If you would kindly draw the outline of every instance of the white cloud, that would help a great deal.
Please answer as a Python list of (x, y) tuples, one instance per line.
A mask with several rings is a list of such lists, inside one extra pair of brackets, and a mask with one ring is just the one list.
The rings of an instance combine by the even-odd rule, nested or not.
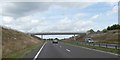
[(118, 13), (118, 5), (114, 5), (114, 6), (111, 10), (106, 13), (108, 15), (110, 15)]
[(2, 0), (2, 2), (118, 2), (120, 0)]
[[(21, 31), (26, 32), (83, 32), (88, 31), (86, 30), (93, 28), (93, 29), (97, 29), (100, 27), (92, 26), (97, 24), (98, 23), (100, 23), (96, 21), (96, 22), (93, 22), (102, 15), (98, 14), (94, 15), (91, 17), (89, 16), (93, 15), (86, 12), (81, 13), (81, 10), (85, 10), (83, 9), (87, 7), (88, 7), (94, 4), (99, 3), (97, 2), (93, 2), (89, 0), (89, 2), (70, 2), (72, 3), (68, 2), (66, 2), (62, 3), (64, 2), (58, 3), (54, 2), (48, 3), (42, 2), (36, 3), (38, 2), (33, 3), (35, 2), (28, 3), (30, 2), (26, 3), (28, 2), (22, 3), (24, 2), (19, 3), (5, 2), (4, 4), (0, 5), (0, 9), (4, 10), (0, 13), (1, 14), (3, 15), (3, 21), (0, 17), (1, 20), (0, 21), (2, 20), (4, 25)], [(112, 5), (110, 6), (114, 6), (114, 8), (109, 11), (112, 12), (117, 13), (117, 9), (118, 10), (116, 6), (111, 2), (112, 3), (108, 3)], [(66, 12), (65, 11), (65, 15), (63, 14), (59, 14), (60, 13), (64, 13), (64, 9), (65, 10), (67, 9), (71, 11), (72, 12), (68, 12), (68, 16)], [(60, 9), (62, 10), (58, 11), (57, 12), (59, 13), (57, 14), (53, 14), (53, 13), (57, 13), (53, 11), (59, 10)], [(80, 10), (79, 12), (76, 10), (75, 9), (77, 8), (81, 9)], [(54, 7), (57, 8), (55, 7), (60, 7), (59, 9), (54, 9)], [(49, 7), (51, 8), (51, 6), (53, 10), (50, 10)], [(92, 0), (95, 1), (101, 1), (99, 0)], [(47, 12), (45, 15), (44, 12)], [(95, 11), (93, 14), (96, 13)], [(51, 19), (56, 19), (54, 20), (53, 20)], [(52, 16), (47, 16), (50, 15)], [(51, 17), (53, 18), (48, 18)], [(54, 21), (56, 20), (57, 20), (58, 21)], [(72, 0), (68, 0), (70, 1)], [(85, 1), (87, 0), (83, 0)], [(72, 8), (76, 8), (74, 9)], [(42, 18), (41, 16), (42, 14)], [(102, 29), (101, 27), (100, 29)], [(54, 5), (56, 6), (53, 6)], [(48, 11), (49, 10), (51, 11)], [(73, 13), (72, 11), (73, 10)], [(56, 16), (53, 16), (54, 15)], [(95, 23), (97, 23), (95, 24), (94, 23)]]
[[(28, 31), (32, 32), (30, 31), (34, 32), (37, 30), (35, 29), (41, 26), (43, 26), (47, 23), (42, 19), (34, 19), (30, 16), (22, 17), (18, 19), (16, 19), (16, 20), (11, 17), (3, 16), (3, 17), (2, 21), (1, 19), (3, 26), (5, 26), (15, 29), (25, 32), (30, 32)], [(40, 30), (39, 29), (39, 31), (40, 31)]]
[(114, 6), (112, 10), (114, 14), (115, 13), (118, 13), (118, 6), (116, 6), (118, 5)]
[(82, 13), (77, 13), (76, 16), (76, 18), (78, 18), (82, 16), (86, 16), (88, 14)]
[(34, 14), (38, 12), (42, 12), (41, 13), (45, 11), (48, 11), (49, 7), (51, 7), (53, 5), (58, 5), (66, 8), (69, 7), (69, 8), (73, 7), (77, 7), (84, 8), (89, 6), (95, 3), (81, 2), (83, 3), (75, 2), (50, 2), (52, 3), (48, 2), (4, 2), (0, 7), (2, 9), (2, 13), (0, 13), (1, 14), (4, 16), (9, 16), (14, 18), (18, 18), (30, 15)]
[(93, 16), (89, 19), (91, 20), (94, 20), (98, 18), (100, 15), (98, 14)]
[(55, 4), (66, 7), (71, 7), (69, 8), (74, 7), (79, 7), (84, 8), (96, 3), (93, 2), (60, 2), (56, 3), (52, 3)]
[(120, 0), (82, 0), (85, 2), (118, 2)]
[(4, 16), (6, 17), (3, 17), (3, 22), (2, 20), (3, 24), (8, 24), (12, 22), (13, 20), (13, 18), (8, 16)]
[[(11, 19), (9, 23), (10, 24), (3, 24), (6, 26), (19, 30), (25, 32), (69, 32), (67, 31), (72, 32), (74, 31), (75, 33), (76, 31), (81, 32), (79, 31), (83, 32), (87, 31), (91, 26), (91, 25), (93, 22), (91, 21), (87, 21), (79, 19), (78, 17), (79, 17), (87, 15), (83, 13), (78, 13), (74, 15), (72, 19), (70, 17), (66, 16), (65, 18), (60, 19), (59, 18), (57, 22), (53, 23), (50, 23), (48, 20), (50, 19), (44, 18), (44, 20), (41, 16), (39, 19), (36, 19), (32, 16), (28, 16), (22, 17), (18, 19), (14, 20), (12, 17), (12, 20), (9, 16), (9, 19)], [(8, 21), (8, 19), (5, 20)], [(5, 16), (4, 17), (5, 19)]]
[[(76, 18), (77, 19), (73, 19), (73, 20), (67, 17), (58, 21), (57, 25), (56, 25), (50, 29), (48, 30), (50, 31), (54, 31), (65, 32), (69, 31), (70, 32), (74, 32), (72, 31), (77, 32), (75, 31), (79, 32), (82, 31), (80, 32), (84, 32), (87, 31), (90, 27), (91, 29), (91, 26), (93, 22), (91, 21), (80, 20)], [(75, 17), (74, 15), (73, 17)]]
[[(94, 3), (86, 4), (88, 3), (80, 3), (76, 2), (78, 3), (74, 2), (75, 3), (71, 2), (73, 3), (66, 2), (68, 3), (44, 3), (40, 2), (42, 3), (9, 3), (4, 5), (6, 6), (3, 6), (3, 10), (4, 16), (13, 17), (11, 18), (4, 18), (4, 22), (8, 23), (10, 24), (4, 24), (10, 27), (12, 27), (18, 30), (20, 30), (26, 32), (46, 32), (55, 31), (53, 32), (57, 31), (62, 32), (69, 31), (73, 32), (74, 31), (85, 31), (91, 28), (92, 22), (93, 24), (95, 19), (96, 20), (100, 15), (101, 14), (97, 14), (93, 16), (90, 18), (88, 18), (82, 19), (81, 16), (85, 16), (88, 14), (86, 13), (77, 13), (74, 15), (72, 15), (72, 17), (65, 16), (60, 19), (55, 19), (59, 21), (55, 22), (54, 23), (54, 20), (52, 24), (49, 20), (50, 20), (48, 17), (44, 16), (44, 18), (40, 16), (39, 18), (39, 15), (39, 14), (38, 15), (38, 16), (36, 14), (35, 16), (33, 15), (32, 14), (40, 13), (43, 14), (41, 13), (50, 9), (47, 9), (52, 5), (58, 5), (62, 7), (68, 8), (73, 7), (78, 7), (80, 8), (87, 7), (92, 4)], [(20, 17), (16, 19), (12, 19), (15, 17)], [(36, 16), (38, 17), (36, 19)], [(55, 17), (53, 16), (52, 16), (53, 18)], [(116, 10), (115, 7), (114, 9)], [(52, 12), (54, 12), (53, 10)], [(71, 13), (73, 13), (72, 11)]]
[(38, 2), (15, 2), (13, 3), (4, 3), (2, 6), (2, 15), (6, 16), (10, 16), (16, 18), (23, 17), (37, 12), (41, 12), (47, 10), (49, 6), (49, 4), (48, 3)]

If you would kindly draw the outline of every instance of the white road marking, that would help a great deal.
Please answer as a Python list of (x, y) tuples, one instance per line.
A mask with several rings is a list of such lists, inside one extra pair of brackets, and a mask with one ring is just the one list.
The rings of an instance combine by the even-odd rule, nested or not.
[(35, 56), (33, 60), (37, 60), (36, 59), (42, 50), (46, 43), (46, 41), (40, 49)]
[(68, 49), (65, 49), (69, 52), (72, 52)]

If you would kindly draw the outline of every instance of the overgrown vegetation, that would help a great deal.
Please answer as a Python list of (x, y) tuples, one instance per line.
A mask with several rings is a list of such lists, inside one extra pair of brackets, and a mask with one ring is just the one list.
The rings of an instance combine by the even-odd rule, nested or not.
[(0, 60), (2, 57), (2, 29), (0, 25)]
[(106, 29), (103, 29), (102, 32), (105, 33), (109, 30)]
[(27, 54), (31, 52), (31, 51), (41, 45), (37, 44), (35, 45), (26, 47), (25, 49), (19, 50), (12, 53), (8, 55), (7, 56), (7, 57), (12, 58), (19, 58), (17, 59), (22, 58)]
[[(83, 42), (84, 42), (85, 38), (91, 38), (97, 42), (100, 43), (107, 43), (116, 44), (120, 43), (120, 39), (119, 41), (118, 38), (120, 35), (119, 31), (120, 33), (120, 25), (119, 24), (115, 24), (111, 26), (109, 26), (101, 31), (99, 30), (96, 31), (96, 32), (92, 29), (88, 30), (87, 32), (88, 34), (80, 36), (76, 36), (76, 41)], [(65, 40), (68, 42), (70, 42), (74, 41), (74, 37), (71, 37)]]
[(12, 58), (19, 57), (23, 54), (24, 55), (23, 53), (28, 51), (27, 50), (29, 51), (36, 46), (43, 43), (42, 41), (37, 38), (30, 35), (28, 35), (22, 32), (16, 31), (18, 30), (9, 29), (2, 27), (2, 51), (3, 49), (2, 54), (2, 58)]
[(108, 25), (107, 30), (120, 30), (120, 25), (119, 24), (115, 24), (111, 26), (109, 26)]
[(120, 30), (120, 24), (115, 24), (111, 26), (109, 26), (101, 31), (104, 33), (105, 33), (111, 30)]

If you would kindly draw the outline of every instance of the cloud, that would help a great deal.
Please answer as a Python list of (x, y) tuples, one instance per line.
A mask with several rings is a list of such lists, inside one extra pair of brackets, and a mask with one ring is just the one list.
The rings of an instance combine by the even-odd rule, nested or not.
[[(95, 20), (101, 15), (99, 14), (93, 15), (94, 16), (90, 17), (92, 14), (91, 13), (88, 17), (87, 13), (76, 12), (76, 11), (75, 9), (75, 13), (73, 9), (72, 8), (72, 7), (83, 9), (95, 3), (89, 3), (89, 4), (82, 2), (84, 3), (71, 2), (61, 3), (51, 2), (53, 3), (38, 2), (40, 3), (34, 2), (24, 2), (26, 3), (20, 2), (22, 3), (6, 3), (2, 6), (3, 8), (3, 14), (4, 20), (3, 20), (6, 26), (11, 27), (24, 32), (52, 32), (50, 31), (55, 32), (55, 31), (58, 32), (64, 32), (68, 31), (73, 32), (73, 31), (77, 32), (76, 31), (80, 32), (81, 31), (85, 31), (91, 28), (94, 22), (94, 20)], [(55, 16), (52, 15), (55, 11), (49, 11), (49, 8), (49, 7), (53, 7), (53, 9), (54, 10), (54, 8), (58, 7), (59, 6), (62, 8), (60, 9), (65, 8), (67, 12), (67, 10), (69, 10), (73, 11), (73, 12), (68, 12), (70, 13), (69, 16), (65, 15), (62, 15), (62, 14), (59, 16), (59, 13), (65, 12), (63, 11), (61, 11), (56, 14), (54, 14)], [(51, 14), (52, 16), (49, 17), (53, 17), (51, 18), (48, 18), (47, 13), (45, 14), (44, 13), (46, 11), (48, 11), (51, 12), (49, 13), (48, 14)], [(54, 18), (54, 19), (58, 21), (55, 21), (51, 19)], [(60, 17), (61, 16), (65, 16), (64, 17)], [(58, 17), (59, 17), (61, 18), (55, 18)], [(43, 17), (40, 16), (42, 15)], [(13, 18), (18, 18), (16, 19)]]
[(53, 5), (58, 5), (64, 7), (70, 7), (68, 8), (75, 7), (79, 7), (84, 8), (89, 6), (95, 3), (91, 3), (83, 2), (82, 3), (76, 2), (50, 2), (52, 3), (48, 2), (5, 2), (7, 3), (3, 3), (1, 7), (0, 5), (0, 7), (2, 10), (1, 14), (4, 16), (9, 16), (15, 18), (23, 17), (26, 16), (34, 14), (38, 12), (42, 13), (43, 12), (48, 10), (50, 6), (51, 7)]
[[(55, 25), (51, 28), (48, 30), (51, 31), (64, 32), (69, 32), (67, 31), (72, 32), (77, 32), (75, 31), (79, 32), (82, 31), (80, 32), (84, 32), (87, 31), (90, 27), (91, 29), (91, 25), (93, 22), (92, 21), (88, 21), (77, 19), (78, 18), (71, 20), (73, 19), (71, 19), (67, 17), (64, 18), (58, 21), (57, 25)], [(75, 16), (74, 15), (74, 17), (75, 17)]]
[(82, 13), (77, 13), (76, 16), (76, 18), (78, 18), (82, 16), (86, 16), (88, 14)]
[(31, 18), (31, 16), (22, 17), (16, 20), (13, 19), (13, 18), (5, 16), (3, 16), (2, 24), (3, 23), (2, 25), (5, 26), (15, 29), (19, 30), (20, 31), (27, 32), (31, 32), (29, 31), (35, 32), (36, 28), (41, 27), (39, 26), (44, 26), (46, 24), (45, 20), (41, 19), (35, 19)]
[(93, 2), (89, 3), (91, 2), (58, 2), (56, 3), (52, 3), (58, 5), (65, 7), (71, 7), (69, 8), (74, 7), (79, 7), (84, 8), (89, 6), (95, 3)]
[(42, 3), (38, 2), (40, 3), (34, 2), (36, 3), (32, 2), (16, 2), (12, 3), (4, 3), (2, 9), (2, 15), (6, 16), (10, 16), (15, 18), (22, 17), (28, 15), (30, 15), (37, 12), (42, 11), (40, 12), (47, 10), (49, 6), (48, 3)]
[(3, 22), (2, 20), (3, 24), (8, 24), (12, 22), (13, 20), (13, 18), (11, 17), (6, 16), (4, 17), (3, 18)]
[(108, 15), (117, 14), (119, 9), (118, 10), (118, 5), (114, 5), (113, 8), (106, 13)]
[(114, 6), (112, 10), (114, 14), (115, 13), (118, 13), (118, 5), (117, 5), (115, 6)]
[[(91, 26), (93, 22), (92, 21), (88, 21), (82, 20), (76, 18), (72, 19), (68, 17), (64, 17), (66, 18), (58, 19), (58, 21), (56, 22), (51, 23), (51, 26), (50, 24), (49, 26), (50, 22), (46, 21), (45, 22), (46, 24), (42, 25), (36, 24), (38, 25), (34, 26), (35, 27), (30, 29), (26, 32), (84, 32), (91, 28)], [(75, 17), (74, 15), (73, 17)]]
[(118, 2), (120, 0), (2, 0), (2, 2)]
[(90, 18), (90, 20), (94, 20), (98, 18), (100, 15), (98, 14), (95, 15)]
[[(3, 25), (13, 28), (14, 28), (21, 31), (26, 32), (35, 32), (50, 31), (76, 31), (76, 29), (79, 30), (83, 27), (81, 27), (79, 26), (84, 26), (84, 28), (86, 24), (88, 24), (83, 21), (81, 21), (78, 20), (76, 19), (81, 16), (83, 16), (86, 14), (82, 13), (76, 14), (73, 19), (70, 19), (70, 18), (66, 16), (66, 17), (61, 19), (60, 21), (58, 18), (58, 24), (53, 26), (49, 25), (50, 24), (48, 20), (46, 16), (43, 20), (42, 17), (39, 17), (39, 20), (38, 18), (34, 18), (36, 17), (31, 15), (34, 14), (41, 12), (39, 13), (43, 14), (41, 13), (50, 9), (48, 8), (53, 6), (51, 5), (56, 5), (67, 8), (75, 7), (84, 8), (94, 3), (81, 3), (73, 2), (75, 3), (71, 2), (72, 3), (68, 2), (62, 3), (63, 2), (59, 3), (51, 2), (53, 3), (38, 2), (39, 3), (35, 2), (17, 2), (11, 3), (13, 2), (6, 2), (8, 3), (4, 3), (2, 6), (2, 14), (4, 19), (1, 21), (3, 21)], [(80, 23), (82, 24), (84, 25), (79, 25), (79, 24)], [(73, 20), (77, 20), (76, 22)], [(80, 22), (78, 23), (78, 22), (77, 21), (78, 21)], [(75, 27), (76, 26), (78, 27)]]

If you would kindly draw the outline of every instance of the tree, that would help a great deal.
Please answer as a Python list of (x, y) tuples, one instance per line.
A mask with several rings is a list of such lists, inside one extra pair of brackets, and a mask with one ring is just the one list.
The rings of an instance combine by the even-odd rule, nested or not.
[(109, 26), (108, 25), (107, 30), (120, 30), (120, 25), (119, 24), (115, 24), (111, 26)]
[(105, 33), (107, 32), (107, 29), (103, 29), (102, 32)]
[(55, 40), (60, 40), (57, 38), (55, 38)]
[(89, 30), (90, 33), (94, 33), (95, 31), (92, 29)]
[(99, 31), (101, 30), (97, 30), (97, 33), (101, 32)]
[(108, 25), (107, 30), (111, 30), (111, 27), (109, 26)]

